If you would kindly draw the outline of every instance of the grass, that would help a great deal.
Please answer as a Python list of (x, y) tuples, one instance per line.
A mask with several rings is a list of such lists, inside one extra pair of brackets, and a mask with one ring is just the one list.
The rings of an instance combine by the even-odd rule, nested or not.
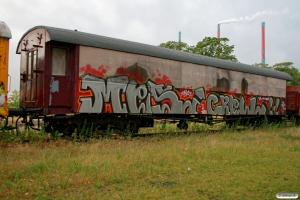
[[(56, 140), (35, 139), (39, 138), (46, 138), (39, 133), (26, 133), (24, 137), (30, 136), (29, 142), (23, 143), (13, 140), (2, 138), (1, 142), (9, 145), (2, 145), (0, 152), (0, 199), (212, 199), (276, 199), (276, 192), (300, 192), (299, 184), (300, 180), (300, 129), (296, 127), (283, 128), (279, 125), (267, 125), (258, 130), (247, 129), (241, 130), (237, 127), (213, 133), (205, 131), (206, 127), (196, 124), (190, 124), (188, 134), (167, 134), (148, 137), (139, 137), (120, 139), (113, 139), (89, 140), (85, 142), (77, 142), (60, 139)], [(156, 132), (163, 131), (174, 133), (179, 131), (172, 125), (162, 123), (157, 125), (152, 129), (146, 129), (141, 131)], [(199, 128), (205, 132), (196, 133)]]

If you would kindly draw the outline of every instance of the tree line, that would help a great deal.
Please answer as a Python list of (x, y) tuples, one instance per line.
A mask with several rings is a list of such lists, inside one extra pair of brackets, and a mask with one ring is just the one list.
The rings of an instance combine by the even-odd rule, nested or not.
[[(158, 46), (170, 49), (202, 55), (221, 59), (228, 60), (235, 62), (239, 61), (233, 53), (234, 51), (234, 45), (228, 45), (230, 39), (226, 38), (206, 37), (201, 41), (200, 41), (195, 45), (191, 46), (184, 42), (169, 41), (165, 43), (162, 43)], [(292, 76), (293, 80), (286, 83), (289, 85), (300, 85), (300, 73), (298, 68), (294, 67), (293, 62), (280, 62), (282, 63), (277, 63), (273, 65), (258, 63), (253, 64), (255, 66), (279, 71), (284, 72)]]

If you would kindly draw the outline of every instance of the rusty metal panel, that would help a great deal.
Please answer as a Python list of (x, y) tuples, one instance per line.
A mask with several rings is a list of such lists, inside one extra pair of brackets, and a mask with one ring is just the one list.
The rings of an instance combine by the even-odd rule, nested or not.
[(298, 111), (298, 115), (299, 115), (300, 103), (300, 86), (286, 86), (286, 98), (287, 110), (290, 111)]
[[(45, 111), (47, 111), (47, 114), (60, 114), (73, 113), (76, 102), (75, 91), (77, 87), (74, 77), (78, 78), (78, 69), (75, 68), (78, 66), (78, 57), (76, 57), (76, 45), (72, 45), (63, 43), (53, 42), (48, 42), (46, 49), (46, 63), (45, 74), (46, 74), (44, 82), (45, 83), (44, 90), (44, 103)], [(74, 72), (77, 71), (76, 77)]]
[(206, 86), (207, 83), (205, 79), (207, 75), (206, 74), (206, 67), (202, 65), (197, 65), (189, 63), (182, 63), (182, 72), (181, 70), (182, 82), (181, 87), (184, 88), (196, 88), (200, 86)]
[(253, 93), (255, 95), (267, 95), (267, 77), (263, 76), (259, 76), (251, 74), (246, 74), (246, 77), (245, 77), (248, 83), (248, 91)]
[(23, 51), (22, 53), (21, 51), (20, 62), (20, 106), (26, 106), (26, 95), (27, 89), (26, 85), (27, 79), (27, 55), (25, 51)]
[(228, 70), (220, 69), (212, 67), (206, 66), (206, 78), (205, 76), (206, 84), (207, 84), (211, 87), (211, 91), (222, 92), (228, 92), (230, 88), (229, 81), (229, 72)]
[[(132, 66), (136, 64), (146, 70), (144, 77), (139, 77), (138, 81), (143, 82), (146, 78), (150, 78), (156, 80), (160, 83), (163, 82), (171, 83), (177, 88), (186, 88), (211, 87), (213, 91), (221, 92), (236, 91), (236, 93), (243, 93), (242, 88), (248, 92), (250, 92), (255, 95), (269, 95), (281, 97), (284, 97), (285, 88), (279, 87), (285, 84), (285, 81), (280, 79), (270, 78), (263, 76), (228, 70), (207, 66), (198, 65), (189, 63), (185, 63), (140, 55), (126, 53), (87, 47), (80, 47), (80, 56), (79, 65), (81, 70), (80, 75), (92, 69), (98, 73), (102, 77), (115, 75), (124, 68)], [(274, 86), (279, 88), (275, 91), (273, 83), (275, 80), (278, 84)]]
[(229, 71), (229, 91), (236, 91), (238, 93), (243, 94), (247, 94), (249, 90), (248, 86), (249, 84), (247, 80), (247, 77), (244, 76), (247, 74), (243, 73), (234, 71)]
[[(38, 29), (33, 29), (25, 33), (20, 40), (18, 44), (18, 46), (16, 50), (16, 53), (19, 54), (23, 51), (29, 50), (36, 47), (40, 47), (45, 47), (45, 43), (49, 41), (50, 38), (48, 32), (43, 28), (36, 28)], [(44, 52), (45, 52), (45, 48), (44, 48)]]
[(70, 102), (69, 101), (69, 92), (68, 87), (69, 87), (67, 74), (69, 74), (69, 68), (67, 65), (67, 52), (68, 52), (67, 48), (57, 47), (53, 47), (51, 53), (51, 69), (49, 74), (50, 76), (50, 82), (49, 89), (50, 87), (49, 98), (49, 106), (68, 106)]
[(298, 102), (298, 92), (287, 92), (286, 97), (286, 105), (287, 111), (294, 111), (298, 110), (299, 105)]
[(70, 96), (67, 83), (67, 77), (51, 76), (50, 87), (49, 85), (50, 90), (49, 99), (49, 106), (57, 106), (61, 107), (66, 106), (70, 106)]
[(287, 94), (289, 92), (300, 92), (300, 86), (286, 86), (286, 90)]
[(9, 89), (8, 86), (8, 69), (9, 49), (9, 39), (0, 37), (0, 115), (5, 116), (9, 115), (8, 114), (8, 101), (7, 103), (8, 98), (7, 93)]
[(267, 92), (268, 96), (286, 97), (286, 82), (285, 80), (269, 77), (267, 78), (268, 94)]
[(284, 80), (268, 77), (240, 72), (221, 69), (208, 66), (204, 66), (186, 63), (182, 63), (182, 85), (183, 87), (187, 86), (191, 88), (194, 88), (202, 86), (209, 88), (210, 87), (212, 91), (221, 92), (232, 92), (240, 94), (265, 95), (268, 96), (285, 97), (285, 85), (286, 81)]
[[(268, 96), (268, 77), (240, 72), (208, 66), (199, 65), (146, 56), (89, 47), (80, 46), (78, 88), (76, 96), (78, 104), (75, 112), (84, 113), (115, 113), (146, 114), (201, 114), (224, 115), (266, 115), (281, 115), (285, 114), (284, 96)], [(271, 79), (270, 83), (275, 80)]]
[[(159, 83), (166, 83), (174, 85), (176, 87), (181, 87), (181, 62), (157, 58), (134, 54), (101, 49), (94, 48), (81, 46), (80, 51), (79, 65), (80, 67), (79, 71), (79, 75), (86, 73), (94, 73), (101, 77), (111, 76), (120, 74), (125, 73), (136, 80), (137, 82), (141, 83), (145, 81), (149, 78), (155, 80)], [(129, 71), (124, 71), (124, 69), (129, 67), (142, 69), (141, 73), (131, 73), (129, 69)]]

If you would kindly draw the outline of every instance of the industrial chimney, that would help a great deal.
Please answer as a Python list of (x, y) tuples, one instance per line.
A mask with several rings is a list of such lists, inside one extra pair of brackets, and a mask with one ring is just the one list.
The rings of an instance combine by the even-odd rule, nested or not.
[(264, 64), (265, 64), (265, 22), (262, 22), (262, 59), (261, 63)]
[(180, 30), (178, 35), (179, 39), (178, 37), (179, 41), (178, 40), (179, 44), (178, 50), (182, 51), (181, 50), (181, 33)]

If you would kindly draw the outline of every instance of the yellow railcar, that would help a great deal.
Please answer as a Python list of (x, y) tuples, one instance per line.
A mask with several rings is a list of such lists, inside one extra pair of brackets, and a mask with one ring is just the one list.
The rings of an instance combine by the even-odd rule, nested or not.
[(9, 28), (4, 22), (0, 21), (0, 116), (8, 116), (8, 105), (7, 101), (8, 97), (7, 98), (8, 86), (8, 70), (9, 50), (9, 40), (11, 37), (11, 32)]

